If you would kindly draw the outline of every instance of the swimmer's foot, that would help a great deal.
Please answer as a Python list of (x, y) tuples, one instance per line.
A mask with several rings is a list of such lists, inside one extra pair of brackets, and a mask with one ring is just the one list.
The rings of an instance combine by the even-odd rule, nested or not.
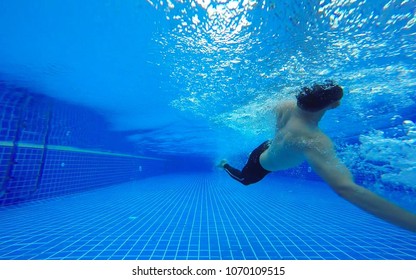
[(224, 159), (220, 161), (221, 162), (217, 164), (217, 167), (222, 168), (224, 168), (224, 166), (227, 162), (228, 161)]

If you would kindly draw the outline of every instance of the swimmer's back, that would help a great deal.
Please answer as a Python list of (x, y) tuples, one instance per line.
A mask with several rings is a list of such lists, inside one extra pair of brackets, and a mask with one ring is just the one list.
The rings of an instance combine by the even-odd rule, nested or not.
[(297, 115), (296, 103), (288, 101), (281, 104), (276, 107), (276, 115), (277, 119), (275, 136), (272, 140), (270, 147), (261, 155), (260, 160), (261, 165), (267, 170), (274, 171), (295, 167), (305, 161), (305, 150), (309, 148), (320, 139), (319, 138), (324, 136), (320, 130), (309, 125)]

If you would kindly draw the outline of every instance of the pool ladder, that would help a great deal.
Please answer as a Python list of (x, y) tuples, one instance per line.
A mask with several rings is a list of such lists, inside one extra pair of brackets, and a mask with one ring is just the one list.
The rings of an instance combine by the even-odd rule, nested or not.
[[(0, 192), (0, 198), (3, 198), (8, 192), (8, 187), (11, 181), (18, 179), (13, 176), (13, 171), (16, 164), (19, 164), (16, 160), (19, 146), (19, 142), (21, 137), (22, 131), (26, 128), (26, 124), (24, 120), (25, 112), (28, 108), (30, 102), (34, 98), (24, 93), (16, 104), (20, 109), (17, 120), (17, 127), (13, 139), (9, 158), (4, 177), (1, 179)], [(42, 138), (42, 154), (40, 159), (38, 172), (37, 172), (35, 185), (32, 187), (28, 193), (28, 198), (32, 195), (38, 190), (41, 183), (43, 173), (47, 154), (47, 148), (50, 132), (52, 117), (52, 103), (48, 103), (48, 108), (46, 114), (46, 127), (45, 132)]]

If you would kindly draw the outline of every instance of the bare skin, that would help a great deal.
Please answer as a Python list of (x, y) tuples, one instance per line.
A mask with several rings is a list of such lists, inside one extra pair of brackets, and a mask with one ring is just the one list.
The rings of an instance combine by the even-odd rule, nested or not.
[(318, 127), (319, 122), (327, 110), (333, 109), (339, 106), (340, 102), (338, 101), (331, 104), (326, 108), (317, 112), (309, 112), (301, 110), (294, 102), (286, 102), (281, 104), (276, 107), (277, 124), (275, 136), (269, 148), (260, 155), (260, 163), (263, 168), (270, 171), (282, 170), (297, 166), (306, 160), (314, 171), (340, 196), (353, 204), (370, 213), (386, 221), (416, 233), (416, 215), (411, 213), (379, 196), (354, 182), (351, 174), (347, 167), (337, 158), (333, 144), (329, 137), (324, 134)]

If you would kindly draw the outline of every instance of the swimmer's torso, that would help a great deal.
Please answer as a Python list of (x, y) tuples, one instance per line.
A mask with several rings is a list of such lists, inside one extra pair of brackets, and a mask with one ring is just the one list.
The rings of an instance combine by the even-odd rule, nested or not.
[(274, 171), (281, 170), (297, 166), (305, 160), (304, 151), (309, 146), (322, 134), (319, 129), (313, 128), (305, 123), (302, 119), (297, 116), (296, 111), (296, 104), (292, 102), (288, 102), (279, 106), (277, 114), (277, 124), (275, 137), (273, 138), (269, 147), (260, 157), (260, 163), (265, 170)]

